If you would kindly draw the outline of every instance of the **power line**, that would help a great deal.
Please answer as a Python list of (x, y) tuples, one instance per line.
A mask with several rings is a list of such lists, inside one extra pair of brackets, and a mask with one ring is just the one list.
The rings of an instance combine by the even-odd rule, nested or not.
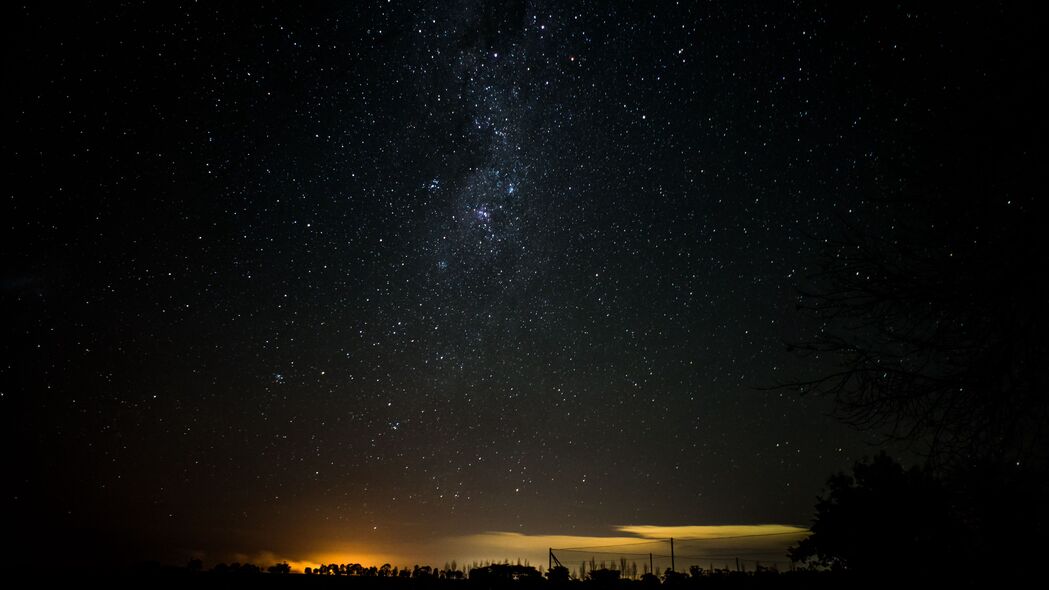
[(778, 554), (774, 552), (761, 552), (731, 553), (727, 552), (723, 554), (713, 555), (677, 555), (677, 559), (696, 560), (723, 559), (733, 557), (748, 557), (752, 558), (761, 557), (770, 557), (784, 561), (788, 561)]
[[(676, 555), (676, 559), (695, 560), (722, 559), (734, 557), (762, 557), (767, 556), (774, 557), (778, 557), (777, 553), (770, 551), (768, 552), (748, 552), (744, 553), (732, 552), (727, 552), (723, 554), (693, 555)], [(670, 559), (672, 556), (668, 554), (644, 553), (595, 552), (582, 552), (591, 555), (606, 555), (651, 557), (655, 558)], [(555, 548), (554, 551), (559, 551)]]
[(576, 549), (560, 549), (554, 548), (553, 551), (568, 552), (576, 552), (588, 555), (606, 555), (629, 556), (647, 556), (652, 555), (658, 557), (660, 556), (658, 554), (642, 553), (614, 552), (588, 551)]

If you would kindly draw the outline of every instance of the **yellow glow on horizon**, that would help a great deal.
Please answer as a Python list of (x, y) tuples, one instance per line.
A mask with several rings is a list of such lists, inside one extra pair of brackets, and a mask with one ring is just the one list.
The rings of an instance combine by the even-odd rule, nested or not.
[(665, 539), (669, 538), (692, 539), (713, 539), (737, 537), (750, 537), (797, 534), (801, 535), (809, 533), (809, 528), (793, 525), (771, 524), (761, 524), (759, 525), (697, 525), (675, 526), (645, 525), (621, 525), (614, 527), (618, 531), (632, 534), (645, 539)]
[(545, 550), (551, 547), (599, 547), (612, 546), (647, 541), (635, 536), (616, 536), (612, 537), (596, 536), (561, 535), (531, 535), (515, 532), (503, 532), (494, 531), (458, 537), (453, 537), (449, 540), (486, 546), (496, 549), (541, 549)]

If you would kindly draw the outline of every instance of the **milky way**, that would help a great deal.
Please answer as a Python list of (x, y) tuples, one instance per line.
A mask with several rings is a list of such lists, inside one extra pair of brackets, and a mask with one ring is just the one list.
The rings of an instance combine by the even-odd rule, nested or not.
[(361, 3), (320, 7), (138, 4), (54, 11), (24, 6), (4, 55), (8, 93), (4, 155), (14, 179), (5, 196), (3, 302), (9, 319), (3, 401), (9, 442), (25, 452), (6, 502), (33, 519), (41, 545), (57, 536), (104, 553), (168, 559), (264, 551), (299, 559), (332, 549), (393, 555), (405, 544), (492, 531), (605, 536), (617, 525), (807, 524), (824, 478), (872, 450), (863, 437), (826, 417), (830, 402), (769, 388), (800, 375), (802, 362), (784, 346), (821, 328), (796, 310), (797, 286), (820, 267), (821, 240), (875, 208), (873, 195), (903, 190), (924, 156), (911, 147), (936, 109), (983, 83), (949, 67), (973, 17), (885, 7), (856, 13), (815, 5), (763, 8), (703, 4)]

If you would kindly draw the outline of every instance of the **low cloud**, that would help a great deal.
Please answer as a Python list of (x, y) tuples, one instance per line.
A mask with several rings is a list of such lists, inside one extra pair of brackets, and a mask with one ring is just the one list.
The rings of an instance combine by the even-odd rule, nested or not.
[(808, 528), (794, 525), (772, 524), (760, 524), (758, 525), (696, 525), (674, 526), (646, 525), (616, 525), (615, 530), (648, 539), (661, 539), (676, 538), (684, 540), (697, 540), (755, 537), (798, 534), (808, 534)]

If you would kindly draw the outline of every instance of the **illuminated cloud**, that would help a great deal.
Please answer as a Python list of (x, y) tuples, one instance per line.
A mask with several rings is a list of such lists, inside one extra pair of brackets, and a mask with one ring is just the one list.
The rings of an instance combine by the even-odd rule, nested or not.
[(770, 524), (761, 524), (757, 525), (696, 525), (674, 526), (646, 525), (621, 525), (614, 527), (618, 531), (649, 539), (665, 539), (669, 538), (686, 539), (716, 539), (780, 535), (803, 534), (808, 532), (808, 528), (794, 525)]

